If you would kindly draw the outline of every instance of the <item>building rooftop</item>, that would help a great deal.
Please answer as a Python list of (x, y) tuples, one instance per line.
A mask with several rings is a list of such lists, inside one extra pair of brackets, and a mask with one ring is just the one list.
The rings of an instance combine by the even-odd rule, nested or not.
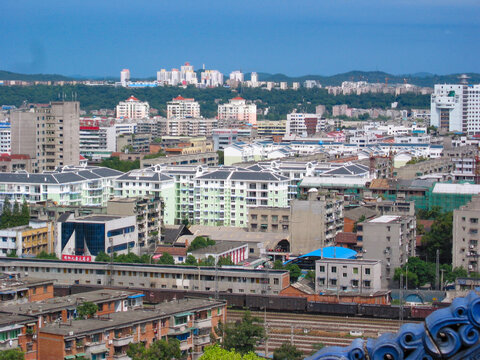
[(83, 302), (92, 302), (97, 304), (117, 300), (126, 299), (130, 296), (138, 294), (138, 292), (122, 290), (116, 290), (102, 289), (93, 291), (80, 293), (62, 297), (57, 297), (46, 300), (22, 304), (8, 305), (0, 305), (0, 312), (9, 313), (14, 313), (26, 315), (36, 315), (58, 311), (68, 308), (69, 309), (73, 309)]
[(382, 215), (382, 216), (372, 219), (367, 222), (372, 223), (388, 223), (396, 221), (401, 218), (401, 216), (393, 215)]
[(88, 214), (90, 215), (87, 215), (71, 219), (71, 221), (78, 222), (104, 222), (116, 220), (129, 217), (129, 216), (108, 215)]
[(27, 316), (10, 313), (11, 314), (1, 314), (0, 319), (0, 327), (4, 327), (11, 326), (28, 323), (32, 323), (32, 325), (37, 323), (37, 319), (34, 317)]
[(55, 280), (49, 280), (39, 279), (32, 277), (18, 277), (18, 273), (6, 272), (0, 275), (0, 294), (5, 294), (11, 291), (15, 291), (22, 290), (26, 289), (30, 287), (44, 285), (49, 284), (53, 284)]
[(242, 243), (237, 241), (220, 240), (216, 240), (216, 244), (214, 245), (209, 246), (191, 251), (192, 254), (202, 255), (207, 254), (220, 254), (230, 250), (238, 248), (243, 246), (246, 245)]
[(475, 194), (475, 195), (480, 194), (480, 185), (466, 183), (462, 184), (437, 183), (434, 187), (433, 193), (454, 194), (466, 194), (470, 195)]
[(40, 329), (40, 332), (61, 335), (70, 338), (101, 331), (135, 325), (139, 323), (160, 318), (165, 318), (179, 313), (192, 312), (210, 308), (216, 306), (220, 306), (226, 303), (207, 299), (197, 299), (187, 298), (180, 300), (176, 300), (166, 303), (160, 304), (150, 309), (139, 309), (131, 311), (113, 313), (103, 317), (84, 320), (78, 320), (67, 324), (61, 323), (48, 325)]

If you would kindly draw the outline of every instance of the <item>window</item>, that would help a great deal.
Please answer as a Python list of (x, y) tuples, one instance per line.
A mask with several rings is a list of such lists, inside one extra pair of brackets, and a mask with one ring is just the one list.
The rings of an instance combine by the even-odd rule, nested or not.
[(354, 287), (358, 287), (358, 280), (352, 280), (352, 286)]
[(336, 266), (332, 266), (331, 271), (332, 273), (336, 273), (337, 271), (337, 267)]
[(358, 274), (358, 269), (359, 268), (355, 267), (353, 269), (353, 274)]
[(323, 265), (319, 267), (319, 272), (325, 272), (325, 265), (324, 267)]
[(370, 275), (371, 271), (370, 268), (365, 268), (365, 275)]
[(337, 280), (335, 279), (331, 279), (330, 282), (330, 284), (336, 286), (337, 284)]
[(369, 288), (371, 285), (371, 281), (369, 280), (364, 280), (364, 286), (365, 288)]
[(345, 279), (347, 277), (347, 273), (343, 273), (342, 275)]

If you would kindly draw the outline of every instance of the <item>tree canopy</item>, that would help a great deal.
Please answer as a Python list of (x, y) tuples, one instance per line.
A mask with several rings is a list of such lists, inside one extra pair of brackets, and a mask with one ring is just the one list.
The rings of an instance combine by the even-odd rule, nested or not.
[(273, 357), (274, 360), (300, 360), (304, 357), (302, 351), (298, 350), (296, 346), (289, 343), (282, 343), (282, 345), (274, 350)]
[(215, 245), (215, 241), (210, 239), (207, 237), (197, 236), (191, 243), (187, 250), (190, 252), (199, 249), (214, 245)]
[(453, 213), (449, 212), (447, 213), (443, 213), (437, 214), (431, 228), (431, 230), (422, 237), (422, 241), (425, 251), (425, 258), (429, 261), (435, 261), (437, 249), (439, 252), (440, 263), (445, 264), (451, 264), (452, 262)]
[(110, 168), (116, 170), (123, 172), (128, 172), (135, 169), (140, 169), (140, 161), (138, 160), (120, 160), (119, 157), (109, 157), (111, 158), (103, 159), (99, 164), (99, 166)]
[(175, 263), (175, 261), (172, 255), (168, 253), (164, 252), (166, 253), (161, 254), (163, 255), (158, 259), (158, 264), (169, 265), (174, 265)]
[[(414, 288), (428, 284), (434, 285), (436, 282), (436, 265), (432, 262), (426, 262), (417, 257), (410, 257), (407, 264), (400, 268), (395, 268), (394, 279), (395, 281), (399, 282), (402, 275), (404, 278), (404, 286), (408, 286), (410, 288)], [(457, 277), (467, 277), (467, 271), (462, 268), (455, 268), (454, 270), (450, 264), (442, 264), (439, 269), (444, 271), (444, 283), (454, 282)]]
[(125, 354), (134, 360), (164, 360), (179, 359), (181, 356), (180, 341), (176, 339), (169, 339), (168, 341), (164, 340), (157, 340), (152, 343), (150, 347), (146, 348), (144, 343), (131, 343)]
[(96, 314), (98, 310), (98, 305), (92, 302), (83, 302), (83, 303), (77, 306), (77, 315), (80, 319), (84, 319), (89, 318)]
[[(218, 102), (224, 103), (239, 94), (231, 89), (221, 87), (205, 89), (200, 89), (190, 86), (184, 89), (170, 86), (138, 89), (108, 86), (67, 85), (63, 86), (39, 86), (5, 86), (0, 89), (0, 93), (4, 103), (20, 106), (26, 100), (33, 103), (47, 103), (58, 98), (58, 93), (76, 93), (82, 108), (87, 111), (101, 108), (113, 109), (120, 102), (132, 95), (144, 101), (148, 101), (151, 107), (159, 110), (159, 115), (166, 116), (166, 103), (180, 94), (187, 98), (193, 98), (200, 103), (202, 116), (213, 119), (217, 114)], [(316, 88), (312, 89), (301, 88), (297, 90), (278, 90), (266, 91), (260, 88), (250, 88), (242, 87), (241, 96), (247, 100), (255, 101), (259, 109), (269, 109), (265, 118), (274, 120), (286, 119), (286, 115), (296, 109), (300, 112), (315, 113), (315, 105), (324, 104), (329, 112), (332, 106), (343, 104), (356, 108), (378, 108), (387, 109), (391, 107), (391, 103), (398, 102), (398, 108), (430, 108), (430, 96), (411, 93), (401, 94), (397, 96), (392, 94), (374, 93), (343, 95), (328, 94), (328, 90)]]
[(55, 253), (47, 253), (46, 251), (42, 251), (35, 257), (38, 259), (45, 259), (54, 260), (58, 260), (58, 258)]
[(226, 324), (220, 323), (216, 330), (216, 334), (223, 337), (222, 347), (227, 350), (233, 350), (243, 355), (254, 351), (257, 343), (265, 338), (265, 332), (261, 318), (253, 317), (249, 311), (246, 311), (241, 321), (236, 323), (228, 323)]
[(25, 358), (24, 353), (18, 348), (14, 348), (16, 349), (12, 349), (0, 351), (0, 360), (24, 360)]
[(2, 229), (19, 226), (28, 225), (30, 220), (29, 210), (26, 201), (24, 200), (21, 208), (19, 204), (15, 199), (13, 206), (8, 198), (4, 199), (2, 214), (0, 216), (0, 229)]
[(242, 354), (231, 350), (227, 350), (222, 348), (216, 344), (215, 345), (209, 346), (205, 348), (204, 353), (199, 360), (260, 360), (262, 359), (253, 352), (250, 352), (246, 354)]

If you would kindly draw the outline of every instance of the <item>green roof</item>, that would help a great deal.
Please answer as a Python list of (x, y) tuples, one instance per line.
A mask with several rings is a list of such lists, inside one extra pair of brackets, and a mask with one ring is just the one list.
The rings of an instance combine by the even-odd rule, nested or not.
[(77, 359), (79, 357), (86, 357), (86, 353), (77, 353), (76, 355)]
[(63, 358), (65, 359), (75, 359), (75, 355), (68, 355)]

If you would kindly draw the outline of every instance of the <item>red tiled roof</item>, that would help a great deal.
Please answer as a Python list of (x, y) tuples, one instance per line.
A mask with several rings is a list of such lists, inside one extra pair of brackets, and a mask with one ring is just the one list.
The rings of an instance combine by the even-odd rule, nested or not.
[(434, 222), (434, 220), (418, 220), (417, 222), (418, 224), (422, 224), (426, 232), (429, 232)]
[(155, 251), (155, 254), (160, 254), (167, 253), (173, 256), (185, 256), (187, 252), (187, 249), (184, 247), (164, 246), (158, 246)]
[(242, 97), (238, 96), (232, 99), (233, 100), (244, 100)]
[(357, 237), (356, 233), (348, 232), (340, 232), (335, 236), (335, 240), (336, 244), (353, 244), (353, 245), (357, 244)]
[(185, 100), (185, 98), (180, 95), (175, 98), (172, 100)]
[(126, 101), (141, 101), (135, 97), (133, 95), (129, 97)]

